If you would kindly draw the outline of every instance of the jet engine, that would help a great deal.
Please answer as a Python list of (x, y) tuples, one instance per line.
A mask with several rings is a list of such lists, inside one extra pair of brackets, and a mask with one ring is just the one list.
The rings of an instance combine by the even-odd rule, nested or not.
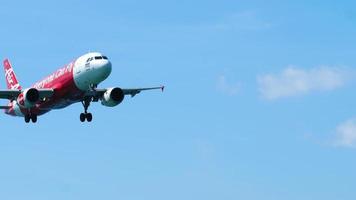
[(119, 104), (123, 101), (124, 97), (124, 93), (122, 89), (120, 88), (110, 88), (106, 90), (106, 91), (101, 99), (102, 106), (103, 105), (109, 107), (113, 107)]
[(39, 100), (39, 91), (35, 88), (28, 88), (30, 89), (26, 89), (23, 91), (22, 102), (21, 100), (19, 101), (22, 106), (26, 108), (30, 108), (34, 106)]

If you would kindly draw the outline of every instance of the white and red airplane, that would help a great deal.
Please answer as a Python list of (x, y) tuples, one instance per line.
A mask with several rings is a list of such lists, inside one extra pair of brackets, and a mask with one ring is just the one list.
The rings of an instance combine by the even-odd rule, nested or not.
[(24, 117), (26, 123), (32, 122), (37, 123), (37, 116), (44, 114), (54, 109), (62, 109), (74, 103), (81, 102), (84, 108), (84, 113), (80, 113), (80, 122), (87, 120), (88, 122), (92, 121), (92, 114), (88, 112), (88, 108), (91, 102), (97, 102), (100, 100), (102, 105), (110, 107), (116, 106), (122, 102), (125, 95), (129, 95), (134, 96), (142, 91), (147, 90), (159, 89), (164, 90), (164, 86), (159, 87), (143, 88), (123, 89), (118, 87), (114, 87), (105, 89), (98, 89), (97, 86), (109, 76), (112, 70), (112, 65), (106, 56), (100, 53), (88, 53), (76, 59), (30, 87), (25, 89), (22, 89), (16, 77), (12, 67), (8, 59), (4, 59), (4, 64), (5, 76), (8, 90), (0, 90), (0, 98), (10, 100), (7, 106), (0, 106), (0, 109), (4, 109), (6, 114), (14, 116)]

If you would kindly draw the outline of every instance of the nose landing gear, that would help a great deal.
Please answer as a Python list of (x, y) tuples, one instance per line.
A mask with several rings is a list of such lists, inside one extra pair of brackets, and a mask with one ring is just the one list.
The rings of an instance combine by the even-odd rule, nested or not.
[(80, 116), (80, 121), (83, 122), (86, 120), (88, 121), (86, 122), (91, 122), (92, 120), (92, 114), (87, 112), (88, 108), (90, 105), (91, 100), (89, 97), (87, 100), (86, 98), (83, 102), (82, 100), (82, 104), (84, 107), (84, 113), (81, 113)]

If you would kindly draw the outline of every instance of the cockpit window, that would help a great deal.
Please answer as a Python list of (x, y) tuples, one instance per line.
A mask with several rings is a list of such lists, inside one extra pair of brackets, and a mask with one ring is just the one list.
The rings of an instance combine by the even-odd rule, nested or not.
[(88, 58), (86, 62), (89, 62), (95, 59), (96, 60), (101, 60), (102, 59), (107, 60), (109, 59), (105, 56), (94, 56), (96, 57), (92, 57)]

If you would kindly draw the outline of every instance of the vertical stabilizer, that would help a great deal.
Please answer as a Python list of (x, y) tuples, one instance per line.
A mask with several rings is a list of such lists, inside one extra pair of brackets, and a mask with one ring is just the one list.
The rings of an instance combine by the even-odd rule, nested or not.
[(5, 73), (5, 77), (8, 89), (21, 89), (21, 87), (17, 80), (16, 76), (10, 63), (8, 59), (6, 59), (3, 61)]

